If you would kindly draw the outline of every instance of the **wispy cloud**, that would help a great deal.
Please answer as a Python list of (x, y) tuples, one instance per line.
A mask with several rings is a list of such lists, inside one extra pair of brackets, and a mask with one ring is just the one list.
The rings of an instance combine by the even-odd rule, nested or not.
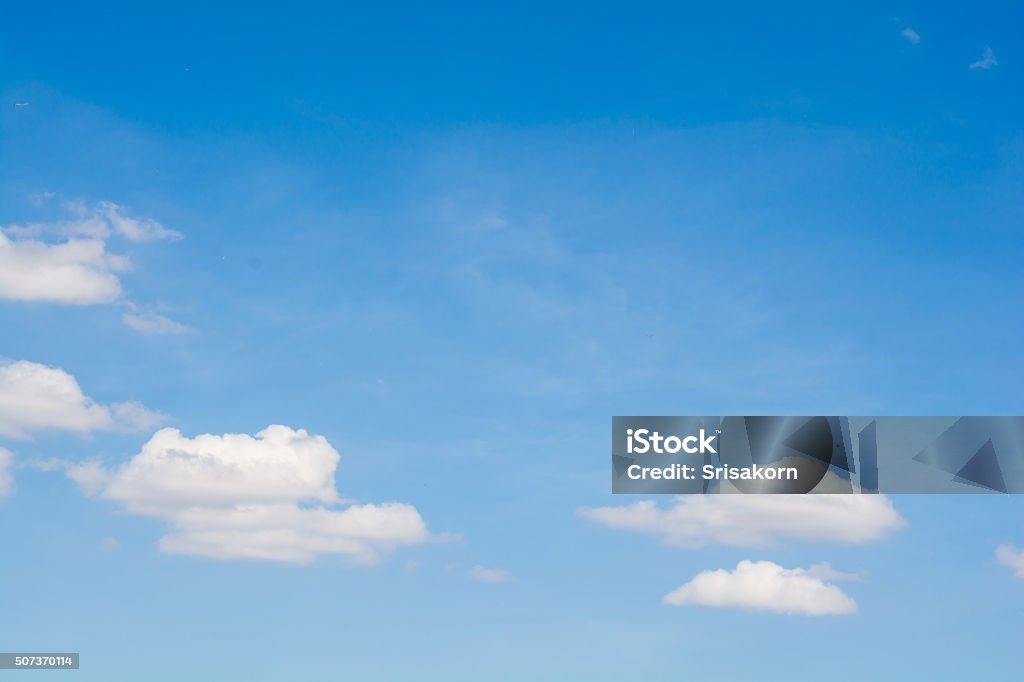
[[(151, 218), (134, 216), (124, 207), (108, 200), (91, 203), (81, 199), (62, 202), (60, 207), (67, 217), (61, 220), (9, 226), (4, 230), (11, 236), (22, 238), (38, 237), (49, 234), (65, 237), (86, 237), (104, 240), (117, 236), (134, 242), (181, 239), (183, 235), (178, 231), (167, 228), (158, 221)], [(40, 192), (29, 196), (29, 202), (41, 209), (52, 201), (55, 195), (49, 192)]]
[(921, 42), (921, 38), (919, 34), (913, 29), (908, 27), (902, 31), (900, 35), (911, 44), (918, 44)]
[(986, 47), (983, 54), (982, 58), (968, 65), (970, 69), (989, 69), (999, 64), (998, 60), (991, 47)]
[(512, 574), (506, 570), (494, 568), (489, 568), (479, 565), (474, 565), (466, 574), (471, 578), (479, 582), (490, 583), (503, 583), (510, 582), (513, 578)]
[(192, 328), (155, 312), (143, 311), (125, 313), (121, 318), (125, 325), (138, 332), (151, 335), (178, 335), (190, 332)]

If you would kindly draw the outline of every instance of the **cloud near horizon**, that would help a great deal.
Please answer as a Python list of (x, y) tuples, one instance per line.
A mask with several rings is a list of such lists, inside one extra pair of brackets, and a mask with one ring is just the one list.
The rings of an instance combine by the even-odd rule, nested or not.
[(324, 437), (280, 425), (272, 425), (252, 436), (245, 434), (203, 434), (190, 439), (174, 428), (163, 428), (152, 436), (139, 453), (120, 467), (108, 470), (95, 461), (67, 467), (67, 473), (86, 492), (118, 503), (131, 513), (161, 519), (170, 526), (170, 532), (158, 542), (162, 552), (226, 560), (265, 560), (305, 564), (322, 555), (342, 555), (360, 563), (375, 563), (399, 546), (417, 545), (437, 540), (413, 505), (396, 502), (377, 504), (350, 504), (340, 498), (335, 485), (335, 472), (340, 456)]

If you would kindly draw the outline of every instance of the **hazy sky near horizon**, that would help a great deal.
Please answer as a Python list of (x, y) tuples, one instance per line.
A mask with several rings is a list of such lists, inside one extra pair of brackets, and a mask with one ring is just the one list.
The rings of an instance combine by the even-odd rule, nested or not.
[(1010, 3), (834, 7), (574, 5), (342, 7), (296, 3), (284, 7), (180, 4), (163, 16), (128, 5), (14, 7), (0, 29), (0, 643), (5, 651), (81, 651), (80, 680), (282, 679), (437, 680), (859, 680), (1017, 679), (1024, 593), (1024, 506), (1017, 496), (652, 500), (610, 495), (606, 436), (614, 414), (1022, 414), (1024, 132), (1021, 125), (1020, 8)]

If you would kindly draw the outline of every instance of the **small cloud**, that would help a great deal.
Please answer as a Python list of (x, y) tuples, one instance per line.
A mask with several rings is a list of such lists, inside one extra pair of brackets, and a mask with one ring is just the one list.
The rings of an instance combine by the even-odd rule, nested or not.
[(111, 550), (115, 549), (119, 547), (119, 543), (114, 537), (108, 536), (103, 539), (101, 545), (103, 549)]
[(999, 64), (996, 56), (990, 47), (986, 47), (981, 59), (970, 64), (969, 69), (989, 69)]
[(1024, 579), (1024, 550), (1020, 550), (1010, 544), (1000, 546), (996, 549), (995, 554), (997, 561), (1002, 565), (1010, 568), (1014, 573), (1015, 577)]
[(109, 201), (102, 201), (96, 206), (94, 213), (102, 216), (116, 233), (132, 241), (150, 241), (164, 239), (180, 239), (184, 236), (179, 232), (167, 228), (154, 219), (133, 217), (126, 215), (122, 207)]
[(170, 416), (164, 413), (146, 408), (143, 404), (137, 401), (130, 401), (126, 402), (113, 403), (110, 407), (117, 430), (126, 431), (147, 431), (170, 420)]
[(47, 204), (52, 199), (56, 196), (54, 193), (49, 191), (41, 191), (30, 194), (28, 197), (29, 202), (35, 207), (40, 208)]
[(664, 603), (674, 606), (702, 606), (795, 615), (819, 616), (824, 615), (845, 615), (857, 612), (856, 602), (836, 586), (815, 575), (811, 569), (786, 569), (772, 562), (743, 560), (739, 562), (734, 570), (715, 570), (703, 571), (687, 583), (664, 597)]
[[(119, 274), (131, 270), (131, 262), (127, 257), (108, 252), (108, 242), (115, 235), (135, 242), (182, 238), (181, 233), (167, 228), (154, 219), (130, 216), (123, 207), (108, 201), (90, 203), (82, 200), (64, 201), (59, 205), (67, 217), (56, 221), (0, 226), (0, 299), (28, 302), (52, 302), (70, 305), (90, 305), (115, 302), (123, 298)], [(29, 196), (29, 201), (39, 208), (46, 206), (54, 197), (53, 193), (43, 192)]]
[(476, 565), (467, 571), (467, 575), (474, 580), (481, 582), (494, 584), (510, 582), (513, 578), (510, 572), (500, 569), (487, 568), (480, 565)]
[(418, 572), (420, 568), (420, 562), (416, 560), (407, 560), (404, 564), (402, 569), (404, 573), (408, 575), (412, 575)]
[(10, 492), (13, 486), (13, 479), (9, 471), (14, 461), (14, 455), (10, 451), (0, 447), (0, 498)]
[(140, 333), (154, 335), (176, 335), (185, 334), (191, 331), (190, 327), (159, 314), (152, 312), (139, 312), (137, 313), (127, 313), (122, 316), (123, 323), (130, 328)]
[(40, 471), (48, 472), (57, 471), (61, 471), (65, 469), (67, 462), (66, 460), (55, 458), (44, 458), (34, 457), (23, 462), (24, 466)]
[(840, 571), (834, 568), (827, 562), (815, 564), (807, 568), (807, 574), (812, 577), (825, 581), (848, 582), (859, 582), (861, 578), (860, 574)]
[(112, 473), (103, 467), (99, 460), (90, 460), (82, 463), (66, 463), (64, 469), (67, 476), (78, 485), (83, 492), (88, 495), (96, 495), (105, 488), (113, 477)]
[(10, 227), (0, 231), (0, 299), (28, 302), (43, 301), (72, 305), (87, 305), (113, 302), (121, 297), (122, 290), (118, 274), (130, 269), (132, 263), (125, 257), (109, 253), (102, 239), (71, 239), (63, 243), (51, 244), (42, 241), (25, 239), (11, 240), (4, 232), (14, 235), (34, 234), (36, 227)]
[(28, 361), (0, 362), (0, 436), (27, 440), (33, 432), (49, 430), (71, 431), (85, 434), (95, 431), (147, 431), (157, 424), (167, 420), (167, 415), (149, 410), (138, 402), (123, 402), (106, 405), (97, 402), (83, 392), (75, 377), (62, 369)]
[(921, 38), (919, 34), (913, 29), (908, 27), (902, 31), (900, 35), (911, 44), (918, 44), (921, 42)]

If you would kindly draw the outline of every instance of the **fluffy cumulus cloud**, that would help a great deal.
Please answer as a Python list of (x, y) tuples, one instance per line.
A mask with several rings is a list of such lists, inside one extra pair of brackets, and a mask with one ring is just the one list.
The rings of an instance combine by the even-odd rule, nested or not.
[(494, 568), (489, 568), (479, 565), (475, 565), (466, 574), (471, 578), (479, 582), (490, 583), (504, 583), (512, 580), (512, 574), (506, 570)]
[[(812, 616), (853, 614), (857, 611), (857, 603), (834, 584), (827, 582), (819, 570), (797, 568), (787, 569), (769, 561), (739, 561), (734, 570), (705, 570), (688, 582), (665, 596), (663, 602), (675, 606), (699, 606)], [(828, 573), (832, 579), (846, 574), (832, 571)]]
[(52, 245), (38, 240), (12, 240), (0, 231), (0, 298), (19, 301), (45, 301), (73, 305), (86, 305), (112, 302), (121, 297), (122, 289), (118, 274), (131, 266), (126, 258), (108, 253), (104, 242), (96, 239), (73, 239)]
[(0, 496), (4, 496), (10, 492), (13, 483), (10, 469), (13, 464), (14, 456), (10, 451), (0, 447)]
[(110, 202), (87, 203), (78, 201), (63, 205), (68, 218), (56, 222), (0, 227), (0, 299), (23, 301), (43, 301), (71, 305), (89, 305), (114, 302), (123, 296), (119, 274), (130, 269), (131, 263), (126, 257), (110, 253), (107, 249), (107, 240), (116, 235), (130, 241), (146, 241), (181, 238), (180, 233), (165, 227), (155, 220), (130, 216), (122, 207)]
[(1021, 550), (1011, 545), (1002, 545), (996, 549), (995, 555), (998, 562), (1003, 565), (1011, 569), (1016, 577), (1024, 579), (1024, 550)]
[(660, 536), (667, 544), (689, 548), (718, 544), (736, 546), (766, 546), (789, 540), (861, 543), (879, 539), (904, 526), (905, 522), (886, 497), (878, 495), (760, 495), (724, 494), (706, 496), (698, 495), (677, 497), (671, 507), (661, 508), (650, 500), (620, 506), (579, 509), (577, 513), (582, 517), (610, 528)]
[(99, 430), (145, 430), (153, 427), (166, 419), (166, 415), (151, 411), (136, 402), (125, 402), (106, 405), (98, 403), (84, 393), (74, 376), (61, 369), (27, 361), (18, 361), (0, 364), (0, 437), (24, 439), (30, 436), (33, 431), (60, 430), (84, 433)]
[(71, 467), (67, 472), (87, 491), (118, 503), (131, 513), (163, 519), (171, 529), (158, 543), (161, 551), (229, 560), (246, 559), (306, 563), (321, 555), (343, 555), (356, 561), (371, 563), (397, 547), (424, 543), (434, 539), (415, 507), (394, 501), (381, 504), (348, 504), (337, 495), (334, 477), (340, 455), (324, 437), (274, 424), (252, 436), (245, 434), (201, 435), (190, 439), (175, 429), (166, 428), (156, 432), (137, 455), (120, 467), (109, 471), (95, 462)]

